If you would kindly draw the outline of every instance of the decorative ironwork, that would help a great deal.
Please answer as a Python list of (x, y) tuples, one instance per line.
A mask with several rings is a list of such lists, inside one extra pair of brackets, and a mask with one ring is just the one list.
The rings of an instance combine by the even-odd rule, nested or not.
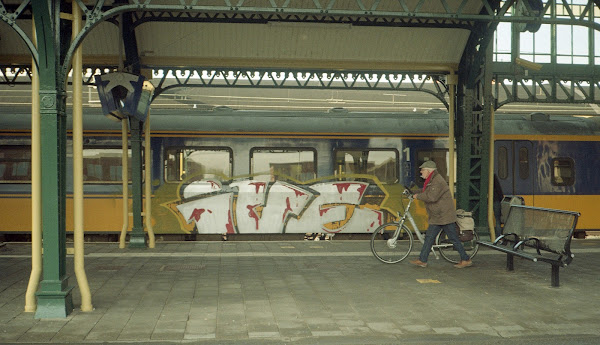
[[(560, 72), (555, 71), (544, 73), (536, 72), (529, 75), (524, 75), (524, 73), (513, 73), (498, 71), (493, 71), (494, 95), (496, 101), (495, 108), (497, 109), (509, 103), (529, 102), (536, 103), (556, 103), (585, 104), (600, 103), (600, 81), (598, 77), (599, 73), (594, 73), (595, 68), (590, 69), (585, 66), (573, 66), (573, 68), (562, 68)], [(584, 73), (581, 67), (586, 68)]]
[[(31, 65), (0, 65), (0, 85), (31, 85), (32, 67)], [(117, 66), (83, 66), (83, 85), (93, 85), (94, 83), (93, 76), (117, 70)], [(71, 84), (70, 79), (67, 83)]]
[[(76, 0), (89, 21), (93, 22), (112, 17), (123, 12), (136, 11), (135, 25), (150, 21), (191, 21), (263, 23), (270, 21), (335, 23), (347, 23), (355, 25), (397, 26), (452, 27), (472, 28), (475, 22), (508, 22), (530, 24), (559, 24), (578, 25), (600, 29), (600, 24), (590, 21), (587, 17), (595, 4), (591, 1), (586, 5), (570, 4), (564, 1), (550, 0), (545, 3), (542, 11), (536, 16), (527, 1), (524, 10), (519, 12), (520, 15), (505, 16), (515, 1), (483, 0), (465, 0), (459, 1), (439, 0), (434, 3), (422, 0), (416, 3), (400, 0), (394, 2), (386, 1), (373, 1), (368, 4), (363, 0), (349, 1), (345, 0), (307, 1), (272, 0), (262, 2), (263, 6), (258, 6), (256, 1), (246, 0), (222, 0), (221, 5), (216, 0), (213, 5), (200, 5), (194, 0), (173, 0), (169, 1), (135, 0), (122, 4), (115, 3), (110, 7), (103, 7), (104, 1), (98, 1), (91, 9), (81, 0)], [(561, 5), (565, 10), (566, 16), (562, 18), (546, 18), (538, 16), (548, 12), (554, 5)], [(496, 12), (499, 2), (501, 5), (500, 10)]]
[[(270, 21), (291, 22), (347, 23), (354, 25), (388, 26), (459, 27), (472, 30), (479, 24), (486, 23), (511, 22), (529, 25), (548, 24), (578, 25), (600, 30), (600, 24), (589, 19), (596, 1), (582, 5), (553, 0), (546, 1), (542, 10), (536, 16), (527, 1), (517, 14), (506, 15), (515, 1), (481, 0), (466, 0), (460, 1), (440, 0), (432, 4), (425, 1), (413, 2), (402, 0), (391, 2), (355, 0), (351, 1), (334, 0), (293, 2), (288, 0), (273, 0), (260, 2), (245, 0), (229, 0), (215, 1), (210, 5), (200, 4), (194, 0), (173, 0), (169, 1), (135, 0), (121, 3), (115, 2), (108, 7), (103, 0), (90, 4), (81, 0), (74, 0), (82, 10), (86, 20), (84, 29), (74, 40), (68, 50), (62, 72), (67, 75), (71, 54), (93, 27), (105, 20), (118, 21), (118, 14), (131, 13), (133, 26), (152, 21), (196, 22), (265, 23)], [(156, 91), (155, 97), (166, 89), (181, 86), (292, 88), (354, 89), (365, 90), (381, 89), (423, 91), (434, 95), (447, 106), (445, 95), (444, 75), (426, 72), (415, 75), (411, 72), (394, 71), (390, 72), (287, 71), (279, 70), (239, 70), (228, 68), (205, 68), (181, 69), (153, 66), (145, 67), (176, 76), (176, 82), (167, 85), (166, 79), (162, 79)], [(596, 102), (595, 92), (585, 92), (585, 84), (598, 85), (596, 76), (582, 78), (567, 71), (559, 75), (548, 75), (534, 79), (514, 74), (504, 74), (494, 71), (494, 78), (497, 82), (495, 92), (497, 101), (496, 108), (511, 102), (572, 102), (577, 103)], [(16, 30), (26, 43), (36, 59), (37, 53), (30, 39), (18, 25), (18, 19), (31, 19), (31, 0), (26, 0), (18, 4), (6, 4), (0, 0), (0, 18)], [(26, 84), (30, 82), (30, 66), (8, 66), (0, 68), (0, 84)], [(95, 73), (85, 72), (84, 83), (91, 83), (91, 79), (102, 66), (91, 66)], [(561, 17), (545, 15), (557, 7), (561, 7)], [(198, 78), (177, 77), (191, 74)], [(575, 91), (585, 96), (575, 98)], [(425, 81), (434, 82), (432, 89)], [(224, 74), (234, 78), (221, 78)], [(28, 76), (24, 82), (22, 76)]]
[[(214, 87), (313, 89), (420, 91), (433, 95), (447, 107), (448, 88), (446, 84), (447, 75), (438, 73), (388, 72), (305, 70), (206, 68), (184, 68), (143, 66), (153, 70), (156, 84), (155, 98), (167, 90), (179, 87)], [(565, 66), (558, 75), (537, 72), (532, 75), (507, 72), (505, 66), (495, 63), (495, 67), (500, 66), (499, 71), (493, 71), (493, 93), (496, 110), (505, 105), (513, 103), (543, 103), (596, 104), (600, 103), (600, 79), (597, 73), (582, 74), (580, 66)], [(0, 85), (31, 85), (31, 65), (0, 65)], [(95, 75), (117, 71), (118, 66), (84, 66), (83, 85), (93, 85)]]
[(331, 71), (321, 70), (301, 70), (295, 71), (276, 69), (245, 69), (211, 68), (183, 69), (173, 68), (155, 69), (155, 74), (159, 79), (155, 92), (156, 96), (168, 89), (181, 86), (196, 87), (286, 88), (319, 89), (385, 90), (406, 91), (419, 91), (428, 93), (436, 97), (447, 107), (446, 97), (448, 90), (445, 82), (446, 76), (443, 74), (404, 72)]
[[(399, 72), (336, 71), (332, 70), (294, 70), (272, 69), (242, 69), (220, 68), (170, 68), (143, 66), (143, 68), (153, 70), (156, 86), (154, 99), (167, 90), (179, 87), (214, 87), (264, 88), (323, 89), (372, 90), (419, 91), (431, 94), (438, 99), (447, 107), (447, 102), (446, 98), (448, 91), (445, 74), (431, 73)], [(20, 84), (24, 85), (31, 84), (31, 66), (0, 66), (0, 84), (16, 85)], [(94, 85), (94, 75), (117, 71), (117, 66), (84, 66), (83, 81), (84, 85)]]
[(0, 84), (9, 85), (19, 85), (17, 84), (26, 85), (31, 85), (31, 65), (22, 65), (20, 66), (0, 66)]

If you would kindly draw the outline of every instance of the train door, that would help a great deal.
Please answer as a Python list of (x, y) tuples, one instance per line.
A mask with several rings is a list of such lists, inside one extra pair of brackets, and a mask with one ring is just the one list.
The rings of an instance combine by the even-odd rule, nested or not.
[(536, 167), (535, 160), (535, 153), (533, 149), (533, 143), (530, 141), (512, 141), (498, 140), (495, 144), (495, 172), (499, 179), (504, 195), (519, 195), (526, 198), (526, 204), (533, 205), (534, 187)]

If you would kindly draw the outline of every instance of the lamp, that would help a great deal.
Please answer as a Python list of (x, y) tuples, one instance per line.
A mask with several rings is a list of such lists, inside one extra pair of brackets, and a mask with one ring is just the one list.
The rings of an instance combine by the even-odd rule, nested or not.
[(150, 103), (151, 103), (154, 90), (154, 86), (141, 75), (134, 75), (129, 73), (118, 72), (95, 76), (95, 83), (97, 87), (100, 101), (105, 115), (116, 120), (121, 120), (131, 115), (141, 121), (145, 121)]

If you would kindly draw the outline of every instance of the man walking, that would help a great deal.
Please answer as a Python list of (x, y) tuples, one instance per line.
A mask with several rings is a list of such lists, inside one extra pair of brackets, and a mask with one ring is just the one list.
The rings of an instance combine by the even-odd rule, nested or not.
[(410, 263), (421, 267), (427, 267), (427, 260), (436, 237), (440, 231), (445, 231), (448, 238), (453, 244), (460, 254), (461, 261), (453, 267), (464, 268), (473, 265), (471, 261), (459, 239), (455, 226), (456, 219), (456, 212), (452, 196), (449, 187), (445, 180), (437, 171), (437, 167), (434, 161), (429, 160), (423, 163), (420, 167), (420, 172), (421, 176), (425, 181), (422, 192), (413, 195), (413, 198), (423, 201), (426, 207), (429, 225), (420, 254), (419, 259), (410, 261)]

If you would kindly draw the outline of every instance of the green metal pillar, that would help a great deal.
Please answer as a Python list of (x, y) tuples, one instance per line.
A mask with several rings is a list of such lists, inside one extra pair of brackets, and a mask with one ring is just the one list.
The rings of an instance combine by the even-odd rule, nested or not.
[(132, 182), (132, 201), (133, 223), (132, 231), (130, 235), (129, 248), (146, 248), (147, 244), (146, 235), (143, 228), (142, 203), (143, 196), (142, 191), (142, 135), (143, 123), (133, 117), (129, 117), (130, 123), (131, 140), (132, 160), (131, 174)]
[(38, 66), (40, 86), (41, 142), (42, 207), (43, 251), (43, 276), (39, 291), (37, 293), (38, 303), (35, 318), (54, 318), (65, 317), (73, 311), (71, 290), (66, 273), (66, 233), (65, 229), (66, 205), (66, 109), (65, 76), (60, 76), (60, 16), (60, 4), (44, 1), (32, 1), (38, 45)]
[(489, 169), (490, 157), (491, 118), (493, 103), (491, 80), (491, 46), (490, 42), (497, 24), (485, 25), (481, 24), (479, 29), (472, 32), (461, 61), (457, 103), (458, 103), (456, 120), (457, 154), (457, 187), (456, 191), (457, 207), (473, 212), (476, 230), (484, 238), (488, 233), (488, 196)]
[[(72, 287), (68, 287), (68, 277), (66, 273), (66, 234), (65, 229), (66, 207), (66, 190), (65, 186), (66, 166), (65, 162), (66, 152), (66, 119), (65, 108), (66, 94), (64, 90), (42, 90), (42, 78), (40, 78), (41, 147), (42, 197), (43, 257), (43, 276), (38, 293), (38, 305), (35, 318), (47, 318), (66, 317), (73, 309), (72, 297), (71, 293)], [(46, 84), (50, 88), (52, 85)]]

